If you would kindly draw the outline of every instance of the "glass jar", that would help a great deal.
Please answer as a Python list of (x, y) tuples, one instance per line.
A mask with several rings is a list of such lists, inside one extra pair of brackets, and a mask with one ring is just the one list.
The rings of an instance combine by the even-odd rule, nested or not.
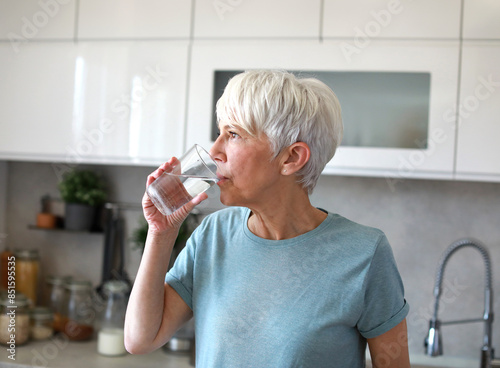
[(117, 356), (125, 354), (126, 350), (124, 346), (124, 323), (129, 291), (129, 286), (126, 282), (117, 280), (105, 282), (103, 287), (103, 291), (105, 298), (105, 308), (101, 320), (101, 324), (98, 336), (98, 342), (97, 347), (98, 353), (108, 356)]
[(30, 305), (34, 306), (37, 302), (37, 298), (39, 267), (39, 255), (37, 250), (25, 250), (19, 249), (14, 251), (15, 261), (15, 290), (22, 293), (29, 299)]
[(78, 341), (89, 340), (92, 336), (94, 331), (93, 324), (95, 314), (92, 299), (92, 286), (90, 281), (84, 280), (71, 280), (65, 284), (65, 306), (62, 319), (63, 331), (69, 340)]
[(34, 340), (44, 340), (49, 338), (53, 335), (54, 329), (53, 331), (54, 314), (49, 308), (45, 307), (34, 307), (30, 312), (30, 326), (31, 338)]
[(50, 275), (46, 278), (45, 299), (45, 304), (54, 314), (53, 320), (54, 326), (53, 325), (54, 330), (58, 332), (62, 332), (64, 327), (62, 317), (64, 312), (65, 300), (65, 284), (71, 280), (71, 277), (67, 276), (66, 277)]
[(8, 347), (12, 349), (27, 342), (29, 338), (30, 330), (30, 319), (28, 311), (29, 301), (26, 297), (20, 293), (3, 293), (0, 297), (0, 343), (7, 345)]

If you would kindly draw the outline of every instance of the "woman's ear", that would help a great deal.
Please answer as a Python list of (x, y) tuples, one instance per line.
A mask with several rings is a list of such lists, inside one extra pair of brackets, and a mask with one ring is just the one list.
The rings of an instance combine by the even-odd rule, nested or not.
[(309, 160), (311, 154), (309, 146), (303, 142), (296, 142), (285, 149), (286, 155), (284, 157), (284, 161), (282, 165), (282, 174), (287, 175), (293, 174), (300, 170)]

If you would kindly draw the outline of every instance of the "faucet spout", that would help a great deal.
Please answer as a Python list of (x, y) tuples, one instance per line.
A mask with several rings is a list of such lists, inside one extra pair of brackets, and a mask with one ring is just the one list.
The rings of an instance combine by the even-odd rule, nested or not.
[(493, 357), (493, 351), (491, 339), (492, 334), (493, 314), (493, 298), (492, 279), (491, 262), (488, 250), (484, 245), (477, 241), (469, 239), (461, 239), (450, 245), (445, 251), (438, 266), (434, 290), (435, 301), (434, 306), (434, 313), (430, 323), (428, 335), (425, 341), (426, 354), (432, 356), (442, 355), (443, 351), (440, 329), (441, 325), (448, 324), (474, 322), (479, 320), (468, 320), (448, 322), (441, 322), (438, 318), (439, 301), (442, 293), (442, 284), (446, 265), (450, 257), (458, 250), (465, 247), (472, 247), (478, 250), (481, 254), (484, 261), (485, 269), (485, 278), (484, 309), (483, 318), (478, 321), (484, 321), (484, 330), (483, 345), (481, 351), (481, 363), (480, 368), (490, 368)]
[(439, 356), (443, 354), (442, 343), (441, 339), (440, 326), (441, 324), (439, 320), (431, 320), (428, 334), (424, 344), (426, 349), (426, 354), (430, 356)]

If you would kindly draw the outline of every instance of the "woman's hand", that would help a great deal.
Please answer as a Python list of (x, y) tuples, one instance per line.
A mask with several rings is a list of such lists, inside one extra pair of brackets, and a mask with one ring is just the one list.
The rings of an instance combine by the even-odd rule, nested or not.
[[(150, 231), (158, 233), (174, 229), (178, 231), (182, 223), (188, 215), (194, 208), (197, 205), (207, 198), (207, 193), (202, 193), (195, 197), (185, 205), (177, 210), (172, 214), (167, 216), (163, 215), (155, 206), (146, 193), (145, 192), (142, 201), (144, 216), (149, 226)], [(161, 175), (165, 172), (172, 172), (177, 165), (179, 165), (179, 160), (174, 157), (167, 162), (163, 164), (156, 170), (148, 176), (146, 186), (148, 186)]]

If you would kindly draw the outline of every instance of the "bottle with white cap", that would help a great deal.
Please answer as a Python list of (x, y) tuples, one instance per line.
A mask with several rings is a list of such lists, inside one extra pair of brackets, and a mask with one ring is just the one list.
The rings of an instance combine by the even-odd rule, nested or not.
[(118, 356), (126, 354), (126, 350), (124, 344), (124, 325), (125, 315), (129, 290), (129, 286), (126, 282), (118, 280), (113, 280), (105, 283), (103, 287), (103, 291), (105, 296), (105, 307), (98, 336), (97, 350), (100, 354), (108, 356)]

